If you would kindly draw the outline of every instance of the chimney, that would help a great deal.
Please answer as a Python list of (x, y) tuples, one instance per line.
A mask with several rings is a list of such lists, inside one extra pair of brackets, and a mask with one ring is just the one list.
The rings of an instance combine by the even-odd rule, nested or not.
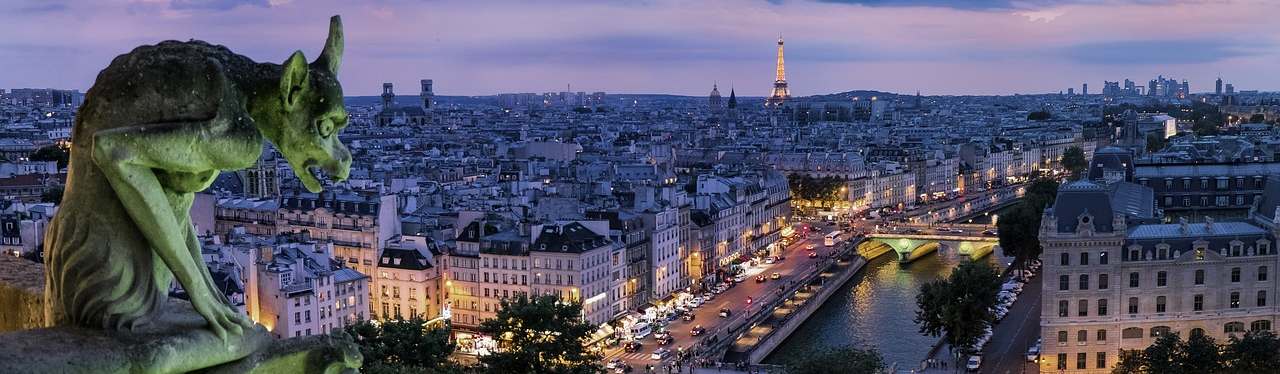
[(1189, 230), (1189, 224), (1185, 217), (1181, 217), (1180, 219), (1179, 217), (1179, 226), (1180, 233), (1184, 235), (1188, 234)]
[(1214, 233), (1214, 221), (1212, 217), (1206, 216), (1205, 219), (1205, 229), (1207, 233), (1212, 234)]

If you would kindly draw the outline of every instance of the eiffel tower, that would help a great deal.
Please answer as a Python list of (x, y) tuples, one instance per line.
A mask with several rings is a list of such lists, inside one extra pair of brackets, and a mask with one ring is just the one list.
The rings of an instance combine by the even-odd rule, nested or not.
[(771, 94), (766, 100), (766, 106), (771, 107), (780, 107), (784, 102), (790, 98), (788, 86), (785, 78), (784, 59), (784, 42), (780, 35), (778, 40), (776, 77)]

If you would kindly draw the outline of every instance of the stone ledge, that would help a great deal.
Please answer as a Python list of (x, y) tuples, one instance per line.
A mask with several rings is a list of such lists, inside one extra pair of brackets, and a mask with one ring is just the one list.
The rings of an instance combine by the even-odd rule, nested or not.
[(19, 258), (8, 256), (0, 256), (0, 305), (4, 306), (0, 311), (0, 332), (4, 332), (44, 327), (43, 297), (45, 278), (42, 264)]

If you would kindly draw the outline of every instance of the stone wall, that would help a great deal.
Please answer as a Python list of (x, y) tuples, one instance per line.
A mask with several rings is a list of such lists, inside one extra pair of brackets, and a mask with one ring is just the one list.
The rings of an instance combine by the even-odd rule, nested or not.
[(0, 332), (6, 332), (18, 330), (38, 328), (44, 326), (43, 295), (43, 288), (45, 282), (43, 264), (37, 263), (24, 259), (8, 256), (0, 256)]

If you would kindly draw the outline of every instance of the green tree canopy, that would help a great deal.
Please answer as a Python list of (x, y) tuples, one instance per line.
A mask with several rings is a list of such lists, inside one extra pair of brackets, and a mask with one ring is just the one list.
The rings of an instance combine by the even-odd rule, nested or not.
[(1148, 133), (1146, 137), (1146, 148), (1147, 152), (1157, 152), (1165, 148), (1168, 142), (1161, 133), (1154, 132), (1152, 133)]
[(355, 339), (366, 364), (366, 372), (424, 372), (430, 370), (439, 370), (444, 371), (457, 368), (447, 359), (456, 347), (450, 338), (450, 328), (447, 321), (441, 324), (426, 325), (426, 321), (418, 315), (408, 320), (391, 320), (378, 322), (366, 321), (346, 326), (345, 331)]
[(1042, 250), (1038, 237), (1043, 213), (1046, 208), (1056, 197), (1059, 182), (1048, 178), (1038, 178), (1030, 183), (1022, 200), (1009, 212), (997, 219), (998, 238), (1001, 250), (1006, 256), (1022, 258), (1033, 258), (1039, 256)]
[(842, 347), (833, 349), (828, 349), (812, 354), (794, 358), (786, 363), (786, 373), (791, 374), (817, 374), (836, 373), (859, 374), (879, 374), (886, 366), (884, 360), (880, 353), (873, 349), (862, 349), (851, 347)]
[(503, 299), (495, 318), (483, 321), (477, 330), (498, 340), (498, 351), (481, 359), (481, 363), (493, 372), (502, 373), (560, 374), (595, 373), (604, 370), (600, 363), (601, 357), (586, 350), (585, 344), (595, 328), (582, 319), (582, 305), (576, 302), (564, 303), (554, 296), (546, 295), (531, 298), (522, 294), (512, 299)]
[(1079, 179), (1088, 166), (1088, 160), (1086, 160), (1083, 150), (1077, 146), (1071, 146), (1064, 151), (1061, 163), (1064, 169), (1071, 173), (1072, 179)]
[(1223, 353), (1223, 359), (1228, 367), (1227, 373), (1273, 373), (1280, 372), (1280, 340), (1273, 332), (1266, 330), (1258, 330), (1246, 333), (1241, 340), (1234, 336), (1229, 338), (1229, 343)]
[(1030, 112), (1027, 117), (1028, 120), (1037, 121), (1043, 121), (1047, 120), (1051, 118), (1051, 114), (1047, 111), (1037, 111), (1033, 112)]
[(1256, 113), (1252, 115), (1251, 114), (1249, 121), (1249, 123), (1264, 123), (1266, 120), (1265, 115), (1260, 113)]
[(962, 353), (971, 353), (978, 347), (974, 347), (977, 340), (994, 321), (994, 315), (990, 309), (996, 304), (1000, 283), (998, 276), (993, 268), (985, 262), (967, 261), (958, 266), (947, 279), (927, 283), (921, 286), (921, 291), (917, 296), (917, 309), (914, 321), (919, 325), (919, 332), (929, 336), (944, 336), (945, 341), (952, 347)]
[(58, 145), (48, 145), (38, 149), (29, 156), (29, 159), (33, 161), (56, 161), (59, 168), (63, 168), (67, 167), (69, 160), (69, 149)]

